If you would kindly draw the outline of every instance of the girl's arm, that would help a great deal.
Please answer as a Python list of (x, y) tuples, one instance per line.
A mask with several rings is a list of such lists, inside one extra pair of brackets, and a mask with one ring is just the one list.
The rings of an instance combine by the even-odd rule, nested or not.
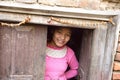
[(71, 50), (69, 51), (67, 52), (69, 52), (68, 55), (68, 64), (70, 68), (70, 70), (68, 70), (65, 74), (66, 78), (69, 79), (76, 76), (78, 74), (77, 70), (79, 65), (75, 55), (73, 51)]

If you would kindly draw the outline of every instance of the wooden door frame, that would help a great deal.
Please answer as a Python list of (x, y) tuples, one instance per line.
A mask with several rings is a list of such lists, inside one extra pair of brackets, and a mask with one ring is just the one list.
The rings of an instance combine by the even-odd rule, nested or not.
[[(33, 5), (21, 4), (14, 2), (11, 6), (8, 1), (7, 5), (4, 0), (3, 2), (0, 2), (0, 17), (0, 21), (6, 21), (17, 22), (21, 21), (26, 17), (30, 16), (31, 18), (30, 24), (50, 25), (65, 26), (80, 28), (94, 29), (93, 42), (92, 47), (91, 58), (92, 56), (91, 62), (89, 74), (89, 79), (87, 80), (111, 80), (112, 74), (112, 70), (114, 58), (116, 52), (118, 37), (119, 33), (120, 19), (120, 12), (112, 11), (107, 11), (89, 10), (85, 10), (77, 8), (58, 7), (46, 6), (36, 5), (39, 7), (35, 7), (35, 4)], [(94, 23), (94, 21), (98, 21), (96, 22), (101, 23), (101, 21), (105, 21), (105, 25), (99, 24), (101, 25), (94, 26), (94, 24), (91, 28), (91, 26), (83, 25), (81, 22), (83, 19), (85, 23), (86, 22), (90, 20)], [(51, 18), (51, 16), (57, 19), (65, 21), (68, 21), (68, 25), (67, 23), (58, 22), (54, 21), (54, 23), (50, 23), (48, 22)], [(113, 18), (113, 22), (115, 22), (115, 25), (111, 24), (109, 21), (111, 17)], [(69, 20), (73, 22), (78, 22), (78, 24), (69, 22)], [(102, 53), (99, 53), (100, 52)]]

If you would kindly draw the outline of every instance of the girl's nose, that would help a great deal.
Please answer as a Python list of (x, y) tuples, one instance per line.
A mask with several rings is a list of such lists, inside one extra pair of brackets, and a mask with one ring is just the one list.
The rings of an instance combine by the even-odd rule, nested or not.
[(63, 41), (65, 39), (65, 35), (62, 35), (61, 38)]

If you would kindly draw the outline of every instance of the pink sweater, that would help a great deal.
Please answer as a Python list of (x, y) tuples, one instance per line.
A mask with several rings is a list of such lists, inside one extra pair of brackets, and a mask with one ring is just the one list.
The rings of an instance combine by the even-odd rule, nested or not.
[[(68, 47), (67, 46), (67, 51), (65, 52), (67, 52), (64, 57), (60, 58), (55, 58), (48, 55), (46, 55), (46, 63), (45, 76), (45, 80), (66, 80), (76, 76), (77, 75), (78, 63), (78, 62), (72, 49)], [(58, 48), (54, 48), (49, 46), (49, 48), (56, 50)], [(66, 71), (66, 70), (69, 65), (70, 69), (71, 70)], [(60, 47), (59, 50), (61, 50)]]

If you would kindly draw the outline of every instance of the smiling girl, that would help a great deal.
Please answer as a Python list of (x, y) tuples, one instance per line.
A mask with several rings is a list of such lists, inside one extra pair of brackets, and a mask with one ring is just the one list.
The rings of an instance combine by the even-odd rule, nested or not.
[[(76, 76), (77, 75), (78, 63), (78, 62), (74, 53), (72, 49), (66, 45), (69, 41), (71, 37), (72, 31), (72, 29), (63, 27), (57, 27), (59, 28), (55, 28), (52, 32), (52, 35), (51, 40), (47, 43), (46, 54), (46, 60), (45, 75), (45, 80), (67, 80)], [(68, 70), (67, 71), (68, 65), (70, 69)]]

